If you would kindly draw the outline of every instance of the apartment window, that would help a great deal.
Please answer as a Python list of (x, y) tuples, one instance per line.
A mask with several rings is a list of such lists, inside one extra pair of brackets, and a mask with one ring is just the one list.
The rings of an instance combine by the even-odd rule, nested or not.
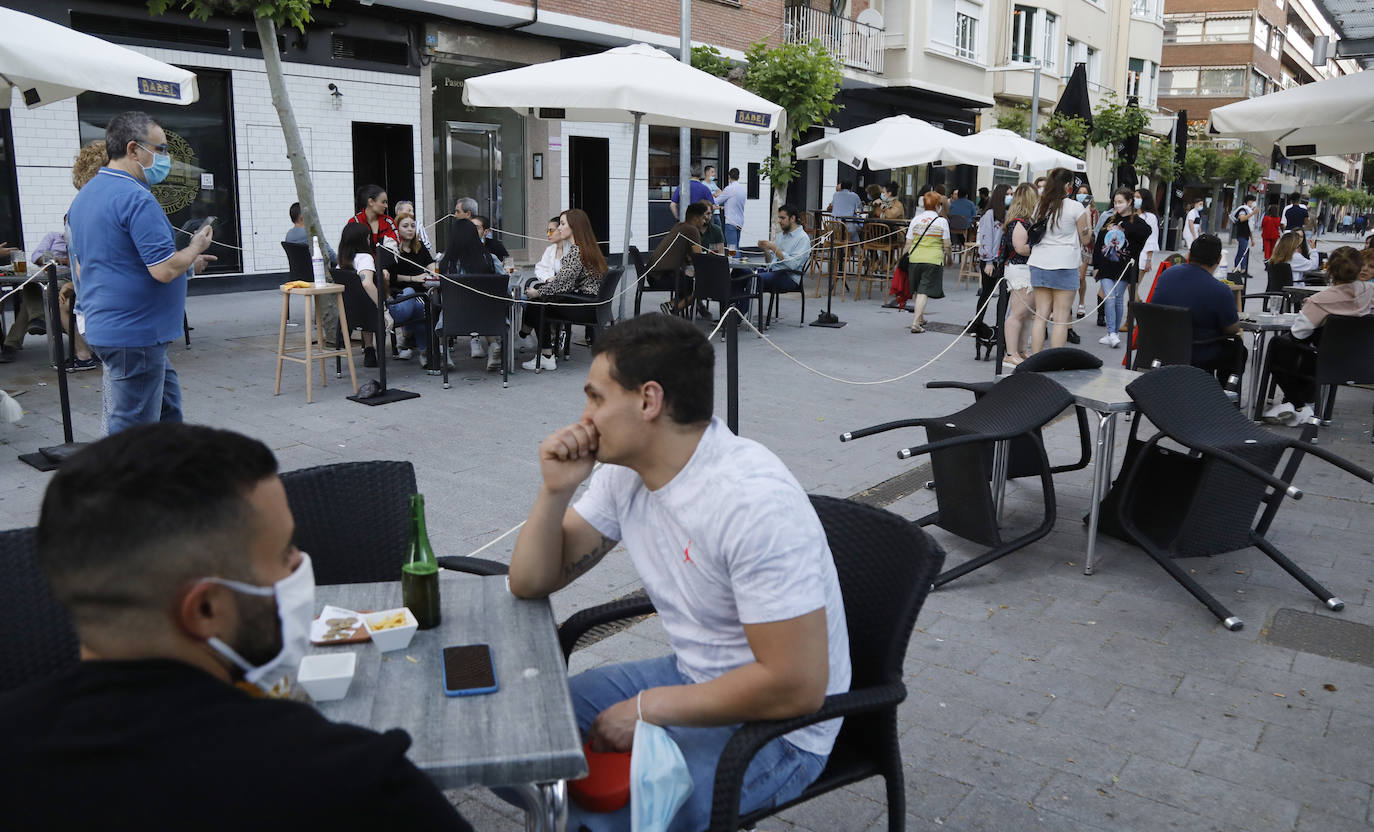
[(1229, 69), (1205, 69), (1200, 72), (1199, 87), (1199, 94), (1206, 96), (1221, 96), (1230, 97), (1243, 96), (1246, 90), (1245, 81), (1246, 72), (1244, 68), (1231, 68)]
[(1132, 16), (1150, 19), (1156, 19), (1161, 5), (1160, 0), (1132, 0), (1132, 5), (1131, 10)]
[(1271, 83), (1268, 78), (1257, 70), (1252, 68), (1250, 74), (1250, 88), (1249, 93), (1250, 97), (1258, 97), (1264, 95), (1268, 90)]
[(1282, 56), (1283, 38), (1279, 30), (1276, 27), (1272, 32), (1269, 44), (1269, 54), (1276, 60), (1281, 60)]
[(1209, 42), (1242, 42), (1251, 37), (1251, 17), (1209, 18), (1205, 22), (1204, 41)]
[(1055, 66), (1058, 41), (1057, 30), (1057, 15), (1042, 10), (1041, 14), (1042, 18), (1041, 23), (1042, 38), (1041, 39), (1044, 64), (1048, 67)]
[(1143, 97), (1141, 92), (1142, 84), (1142, 77), (1144, 76), (1145, 62), (1143, 59), (1130, 58), (1128, 62), (1127, 87), (1126, 92), (1128, 96), (1132, 96)]
[(958, 56), (971, 60), (977, 60), (977, 18), (961, 12), (956, 12), (955, 27), (955, 51)]
[(1196, 95), (1199, 77), (1199, 69), (1173, 69), (1162, 71), (1160, 78), (1160, 92), (1165, 95), (1174, 96), (1189, 96)]
[(1033, 24), (1037, 9), (1028, 6), (1014, 5), (1012, 32), (1012, 61), (1032, 62), (1033, 56)]
[(1199, 20), (1167, 20), (1165, 24), (1164, 43), (1184, 44), (1199, 43), (1203, 42), (1203, 22)]
[(1262, 51), (1267, 51), (1269, 47), (1269, 40), (1271, 33), (1271, 26), (1266, 22), (1256, 18), (1254, 27), (1253, 40), (1256, 47)]
[(1093, 83), (1099, 83), (1100, 79), (1100, 59), (1101, 55), (1100, 50), (1087, 46), (1085, 59), (1087, 79)]
[(930, 4), (930, 43), (938, 51), (973, 61), (981, 61), (983, 52), (979, 29), (979, 25), (982, 15), (982, 4), (973, 0), (933, 0)]

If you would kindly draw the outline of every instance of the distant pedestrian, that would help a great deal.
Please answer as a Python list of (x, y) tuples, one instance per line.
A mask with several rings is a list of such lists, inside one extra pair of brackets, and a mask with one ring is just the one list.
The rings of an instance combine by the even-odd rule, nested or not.
[(1284, 212), (1284, 230), (1291, 231), (1304, 229), (1309, 217), (1309, 212), (1306, 205), (1302, 203), (1300, 194), (1294, 193), (1288, 196), (1288, 206)]
[(738, 168), (731, 168), (727, 173), (729, 182), (717, 195), (716, 200), (723, 208), (725, 225), (724, 232), (726, 246), (732, 250), (737, 250), (740, 242), (747, 198), (747, 189), (740, 181), (740, 172)]
[(1241, 205), (1232, 211), (1231, 216), (1233, 227), (1233, 235), (1237, 245), (1232, 272), (1241, 274), (1248, 278), (1248, 255), (1251, 242), (1251, 220), (1254, 213), (1257, 199), (1255, 195), (1249, 193)]

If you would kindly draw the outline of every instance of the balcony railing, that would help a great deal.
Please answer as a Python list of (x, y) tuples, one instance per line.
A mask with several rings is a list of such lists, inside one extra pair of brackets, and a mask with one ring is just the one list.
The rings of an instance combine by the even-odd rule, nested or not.
[(790, 6), (785, 9), (784, 30), (787, 42), (804, 44), (817, 40), (846, 67), (880, 75), (883, 71), (884, 45), (884, 30), (855, 20), (802, 6)]

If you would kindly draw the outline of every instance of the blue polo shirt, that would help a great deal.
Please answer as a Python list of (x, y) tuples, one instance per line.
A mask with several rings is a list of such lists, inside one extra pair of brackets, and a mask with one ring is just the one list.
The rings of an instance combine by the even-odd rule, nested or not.
[[(700, 180), (692, 179), (689, 184), (689, 193), (690, 201), (694, 203), (704, 201), (714, 206), (715, 201), (710, 187)], [(680, 186), (672, 190), (671, 197), (671, 201), (675, 203), (679, 202)]]
[(146, 183), (126, 173), (106, 166), (79, 191), (68, 212), (68, 225), (72, 234), (69, 247), (81, 272), (76, 279), (79, 312), (84, 320), (86, 342), (100, 347), (145, 347), (169, 342), (181, 336), (189, 271), (166, 284), (156, 281), (147, 269), (171, 258), (177, 250), (173, 227)]
[[(1168, 269), (1160, 275), (1150, 302), (1165, 305), (1187, 307), (1192, 315), (1194, 341), (1222, 336), (1225, 329), (1239, 321), (1233, 291), (1203, 268), (1190, 264), (1179, 264)], [(1192, 353), (1194, 363), (1209, 361), (1221, 352), (1217, 344), (1195, 345)]]

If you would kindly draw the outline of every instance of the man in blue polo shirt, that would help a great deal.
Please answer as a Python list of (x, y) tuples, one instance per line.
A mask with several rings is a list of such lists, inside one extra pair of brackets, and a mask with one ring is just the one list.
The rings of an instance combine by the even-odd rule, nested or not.
[[(1234, 296), (1230, 288), (1213, 276), (1222, 256), (1222, 243), (1217, 235), (1203, 234), (1192, 242), (1187, 263), (1173, 266), (1160, 275), (1151, 301), (1156, 304), (1185, 307), (1191, 311), (1194, 342), (1225, 336), (1236, 336), (1241, 331)], [(1229, 337), (1222, 341), (1206, 344), (1193, 344), (1192, 365), (1214, 373), (1223, 384), (1231, 375), (1242, 376), (1249, 353), (1238, 337)]]
[[(710, 206), (716, 205), (712, 190), (702, 179), (702, 168), (700, 162), (691, 166), (690, 172), (691, 178), (689, 182), (689, 204), (704, 201)], [(680, 195), (680, 187), (672, 189), (671, 198), (672, 202), (669, 207), (675, 220), (679, 217), (679, 210), (678, 206)]]
[(185, 248), (177, 249), (173, 228), (149, 187), (165, 179), (171, 164), (163, 128), (148, 114), (132, 110), (113, 117), (106, 130), (106, 146), (110, 161), (78, 194), (69, 209), (70, 251), (76, 288), (78, 326), (103, 366), (102, 427), (110, 435), (142, 422), (182, 421), (180, 383), (167, 355), (168, 345), (182, 334), (188, 274), (201, 271), (215, 257), (203, 254), (211, 243), (212, 229), (208, 223), (192, 236)]

